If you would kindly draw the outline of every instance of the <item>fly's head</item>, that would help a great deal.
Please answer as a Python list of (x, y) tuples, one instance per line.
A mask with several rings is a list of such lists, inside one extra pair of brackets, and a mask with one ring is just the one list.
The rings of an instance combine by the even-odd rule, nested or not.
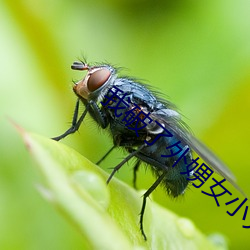
[(76, 95), (82, 99), (83, 98), (84, 100), (95, 99), (99, 97), (100, 92), (104, 90), (106, 86), (110, 85), (114, 80), (115, 76), (116, 78), (116, 73), (114, 68), (108, 65), (94, 66), (89, 66), (88, 64), (81, 62), (74, 62), (71, 67), (72, 69), (77, 70), (84, 70), (88, 71), (85, 77), (74, 85), (73, 89)]

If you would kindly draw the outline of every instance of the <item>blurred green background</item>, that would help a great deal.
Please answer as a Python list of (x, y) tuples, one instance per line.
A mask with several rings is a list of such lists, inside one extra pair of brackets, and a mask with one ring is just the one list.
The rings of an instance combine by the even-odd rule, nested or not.
[[(82, 237), (57, 211), (40, 196), (34, 187), (39, 181), (39, 176), (18, 134), (8, 120), (8, 116), (26, 129), (50, 137), (59, 135), (69, 127), (76, 99), (72, 91), (72, 81), (82, 78), (82, 72), (75, 72), (70, 69), (71, 62), (85, 54), (89, 62), (107, 61), (113, 64), (127, 68), (124, 74), (144, 79), (167, 96), (177, 105), (194, 133), (228, 164), (238, 179), (238, 183), (249, 196), (250, 192), (249, 178), (250, 174), (248, 157), (250, 137), (249, 125), (250, 93), (250, 1), (217, 0), (203, 1), (184, 0), (170, 1), (123, 0), (89, 1), (58, 1), (39, 0), (35, 2), (27, 1), (0, 1), (0, 10), (0, 162), (0, 249), (81, 249)], [(225, 211), (233, 212), (239, 203), (226, 206), (224, 203), (237, 197), (242, 201), (244, 197), (231, 186), (227, 188), (234, 194), (220, 198), (221, 207), (217, 207), (214, 199), (202, 194), (200, 189), (190, 188), (184, 197), (174, 200), (166, 196), (163, 189), (159, 188), (152, 196), (156, 201), (182, 216), (191, 218), (204, 233), (220, 232), (230, 240), (230, 249), (250, 249), (249, 235), (250, 230), (241, 228), (243, 224), (250, 225), (250, 211), (245, 223), (242, 219), (244, 208), (240, 209), (234, 217), (230, 217)], [(80, 131), (62, 141), (95, 162), (110, 148), (112, 142), (105, 132), (98, 130), (89, 117), (81, 127)], [(154, 180), (149, 171), (142, 168), (139, 173), (139, 187), (146, 189)], [(101, 166), (106, 169), (115, 166), (124, 156), (122, 151), (117, 150)], [(132, 183), (132, 163), (119, 171), (117, 177), (130, 184)], [(209, 192), (209, 183), (202, 189)]]

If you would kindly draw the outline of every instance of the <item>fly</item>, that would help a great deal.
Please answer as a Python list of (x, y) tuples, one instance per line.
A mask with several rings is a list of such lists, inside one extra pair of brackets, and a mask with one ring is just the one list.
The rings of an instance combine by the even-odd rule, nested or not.
[[(143, 228), (143, 219), (147, 198), (159, 184), (163, 185), (170, 196), (176, 197), (184, 193), (195, 172), (193, 165), (197, 163), (198, 158), (194, 159), (193, 150), (209, 165), (216, 171), (224, 177), (235, 187), (242, 192), (235, 182), (235, 178), (229, 169), (205, 146), (190, 133), (173, 104), (158, 97), (157, 94), (150, 90), (148, 86), (127, 77), (119, 77), (115, 68), (107, 64), (91, 66), (84, 62), (74, 62), (71, 67), (74, 70), (80, 70), (87, 71), (87, 75), (73, 86), (73, 90), (78, 98), (76, 104), (71, 127), (63, 134), (52, 139), (58, 141), (78, 130), (88, 112), (98, 125), (103, 129), (107, 129), (113, 138), (113, 146), (101, 159), (98, 164), (108, 156), (114, 148), (119, 147), (125, 148), (128, 154), (122, 162), (115, 167), (107, 181), (108, 184), (115, 173), (128, 161), (134, 157), (137, 159), (134, 168), (134, 177), (133, 182), (135, 187), (136, 177), (136, 173), (142, 162), (150, 166), (156, 177), (156, 181), (152, 185), (144, 194), (140, 216), (140, 229), (145, 240), (146, 240), (146, 235)], [(80, 101), (85, 107), (84, 111), (79, 117), (79, 109)]]

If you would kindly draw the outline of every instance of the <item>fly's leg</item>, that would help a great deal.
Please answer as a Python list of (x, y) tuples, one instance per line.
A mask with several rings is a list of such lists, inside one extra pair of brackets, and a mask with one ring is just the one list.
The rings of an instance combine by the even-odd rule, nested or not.
[(141, 163), (141, 161), (139, 160), (137, 160), (135, 165), (133, 169), (133, 186), (136, 190), (137, 189), (136, 186), (137, 172)]
[(164, 174), (160, 175), (150, 188), (144, 193), (143, 197), (143, 201), (141, 210), (140, 215), (140, 229), (142, 234), (144, 238), (144, 240), (147, 240), (146, 234), (145, 234), (143, 226), (143, 219), (146, 206), (146, 200), (151, 193), (155, 190), (157, 186), (161, 183), (164, 178), (166, 174), (167, 173), (162, 173)]
[(92, 100), (90, 100), (89, 103), (90, 107), (89, 111), (100, 126), (104, 129), (106, 128), (108, 124), (106, 116), (101, 110), (96, 103)]
[(107, 181), (107, 185), (108, 184), (116, 172), (127, 162), (133, 157), (141, 150), (148, 145), (144, 144), (142, 145), (136, 150), (135, 150), (131, 153), (119, 164), (114, 168)]
[(88, 112), (89, 112), (94, 115), (95, 118), (98, 123), (99, 124), (100, 124), (102, 128), (106, 128), (108, 124), (107, 121), (105, 114), (103, 113), (102, 112), (98, 106), (94, 101), (90, 101), (87, 105), (86, 108), (78, 120), (79, 106), (80, 101), (78, 98), (75, 108), (72, 123), (71, 127), (64, 133), (61, 135), (57, 137), (51, 138), (54, 140), (58, 141), (72, 133), (76, 132), (79, 128), (87, 113)]
[(116, 146), (114, 145), (101, 159), (95, 164), (98, 165), (111, 153)]
[(58, 141), (75, 132), (78, 130), (83, 120), (87, 113), (89, 108), (88, 107), (90, 106), (87, 106), (85, 110), (82, 114), (78, 121), (77, 122), (78, 117), (79, 107), (79, 98), (76, 103), (71, 127), (64, 133), (62, 135), (52, 138), (54, 140)]

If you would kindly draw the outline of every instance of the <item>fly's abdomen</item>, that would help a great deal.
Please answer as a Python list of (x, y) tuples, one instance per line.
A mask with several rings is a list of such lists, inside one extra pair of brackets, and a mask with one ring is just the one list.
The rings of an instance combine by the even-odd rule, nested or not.
[(175, 137), (167, 138), (169, 137), (160, 137), (154, 144), (143, 149), (137, 156), (138, 158), (147, 163), (151, 166), (153, 173), (158, 177), (163, 174), (165, 174), (162, 184), (165, 186), (166, 190), (171, 196), (176, 197), (183, 194), (188, 185), (189, 181), (186, 179), (192, 175), (191, 169), (192, 155), (188, 146), (182, 143)]

